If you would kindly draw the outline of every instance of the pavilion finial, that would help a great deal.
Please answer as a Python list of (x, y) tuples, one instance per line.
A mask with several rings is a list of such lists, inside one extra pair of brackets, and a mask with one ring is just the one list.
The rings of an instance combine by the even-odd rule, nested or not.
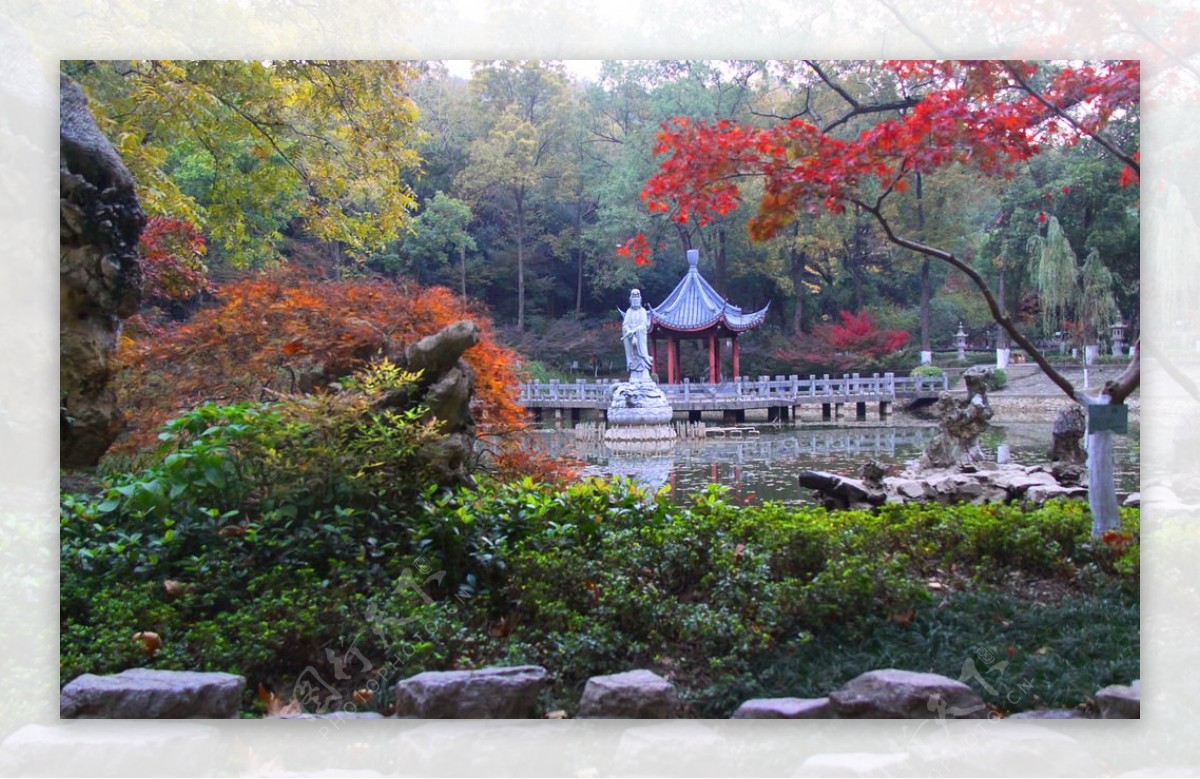
[(698, 270), (699, 251), (695, 249), (689, 249), (686, 254), (689, 267), (689, 270)]

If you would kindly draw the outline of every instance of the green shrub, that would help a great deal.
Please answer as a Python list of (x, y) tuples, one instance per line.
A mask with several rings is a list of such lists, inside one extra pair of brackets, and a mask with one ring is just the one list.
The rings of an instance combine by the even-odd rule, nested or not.
[(995, 391), (1004, 389), (1007, 384), (1008, 379), (1006, 371), (1001, 368), (995, 368), (992, 372), (989, 384), (989, 389)]
[[(933, 628), (948, 619), (937, 612), (931, 579), (947, 592), (1004, 590), (1016, 579), (1048, 579), (1084, 594), (1120, 590), (1123, 616), (1136, 607), (1138, 523), (1136, 510), (1123, 509), (1121, 530), (1093, 541), (1087, 504), (1072, 500), (1025, 511), (1014, 505), (885, 505), (877, 510), (840, 512), (782, 506), (736, 507), (714, 485), (684, 506), (625, 480), (585, 480), (562, 488), (526, 481), (446, 489), (430, 486), (401, 501), (379, 484), (370, 487), (381, 503), (324, 505), (323, 499), (355, 499), (357, 486), (331, 485), (309, 495), (284, 476), (276, 488), (237, 486), (253, 515), (222, 502), (214, 481), (243, 479), (255, 464), (212, 454), (218, 447), (231, 451), (287, 425), (288, 415), (275, 407), (206, 412), (208, 426), (189, 416), (187, 443), (171, 450), (192, 454), (113, 485), (98, 498), (62, 496), (62, 678), (140, 665), (238, 672), (283, 689), (310, 666), (328, 669), (327, 652), (354, 646), (372, 661), (381, 688), (418, 671), (530, 662), (547, 666), (555, 679), (542, 704), (571, 711), (588, 676), (647, 666), (672, 676), (694, 715), (727, 716), (737, 696), (797, 694), (798, 687), (761, 687), (786, 676), (780, 663), (808, 662), (813, 647), (854, 646), (845, 665), (822, 661), (807, 682), (820, 695), (859, 672), (925, 656), (957, 657), (962, 647), (907, 648), (916, 633), (897, 634), (896, 617)], [(158, 631), (166, 645), (153, 659), (141, 654), (131, 636), (140, 629)], [(167, 578), (191, 585), (186, 594), (172, 598), (162, 587)], [(865, 649), (879, 632), (896, 634), (892, 645)]]
[(914, 368), (910, 371), (910, 376), (919, 377), (926, 377), (939, 378), (946, 374), (942, 368), (932, 365), (921, 365)]

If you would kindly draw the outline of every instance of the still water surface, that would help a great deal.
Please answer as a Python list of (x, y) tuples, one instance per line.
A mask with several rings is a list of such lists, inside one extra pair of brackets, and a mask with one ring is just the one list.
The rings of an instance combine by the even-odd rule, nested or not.
[[(772, 501), (795, 505), (812, 503), (810, 491), (799, 488), (796, 475), (803, 469), (827, 470), (857, 477), (859, 466), (869, 459), (900, 466), (918, 457), (935, 432), (934, 426), (879, 426), (844, 424), (836, 426), (807, 426), (800, 428), (762, 428), (758, 436), (737, 439), (721, 438), (681, 441), (665, 453), (653, 454), (613, 450), (600, 441), (577, 439), (572, 431), (546, 430), (534, 434), (533, 444), (554, 456), (573, 458), (583, 463), (580, 477), (623, 475), (655, 488), (670, 484), (678, 499), (684, 499), (712, 482), (731, 488), (730, 499), (744, 504)], [(992, 427), (983, 436), (982, 445), (990, 460), (1007, 457), (1010, 462), (1028, 465), (1044, 463), (1051, 439), (1051, 423), (1023, 423)], [(1117, 436), (1115, 448), (1118, 491), (1124, 494), (1139, 489), (1139, 454), (1137, 426), (1131, 424), (1128, 436)]]

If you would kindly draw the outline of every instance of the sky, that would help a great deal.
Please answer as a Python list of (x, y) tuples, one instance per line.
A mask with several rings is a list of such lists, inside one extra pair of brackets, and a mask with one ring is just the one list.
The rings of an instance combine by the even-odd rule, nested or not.
[[(602, 62), (601, 60), (562, 60), (568, 73), (582, 80), (594, 80), (599, 74)], [(444, 60), (451, 75), (466, 78), (470, 77), (471, 60)]]

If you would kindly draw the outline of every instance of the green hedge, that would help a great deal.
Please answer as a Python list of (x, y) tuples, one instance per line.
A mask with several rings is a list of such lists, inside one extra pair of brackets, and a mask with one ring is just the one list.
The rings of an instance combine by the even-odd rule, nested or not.
[[(895, 614), (931, 615), (946, 592), (1008, 592), (1014, 577), (1053, 580), (1083, 598), (1109, 591), (1136, 611), (1138, 514), (1123, 509), (1123, 531), (1101, 542), (1091, 539), (1087, 505), (1081, 502), (1053, 503), (1029, 513), (1011, 505), (955, 506), (890, 505), (869, 513), (775, 506), (737, 507), (715, 486), (685, 506), (624, 481), (585, 481), (565, 487), (484, 482), (472, 489), (381, 492), (374, 506), (347, 484), (326, 493), (352, 502), (328, 505), (294, 485), (277, 492), (253, 480), (237, 487), (255, 513), (221, 503), (213, 480), (242, 478), (229, 450), (215, 449), (184, 469), (178, 459), (134, 476), (116, 478), (97, 496), (62, 496), (61, 676), (64, 683), (82, 672), (107, 673), (134, 666), (237, 672), (283, 691), (310, 666), (331, 673), (330, 654), (354, 648), (372, 661), (381, 706), (393, 681), (420, 671), (521, 662), (543, 663), (555, 677), (543, 705), (572, 711), (587, 676), (649, 666), (676, 679), (693, 714), (724, 717), (733, 698), (753, 691), (760, 674), (800, 647), (872, 630)], [(150, 658), (130, 637), (146, 629), (161, 634), (165, 648)], [(847, 678), (873, 664), (892, 665), (886, 653), (842, 668)], [(959, 671), (944, 659), (933, 669), (953, 677)], [(356, 483), (354, 470), (327, 476)], [(1089, 665), (1075, 675), (1098, 679)], [(946, 583), (942, 592), (930, 588), (930, 579)]]

